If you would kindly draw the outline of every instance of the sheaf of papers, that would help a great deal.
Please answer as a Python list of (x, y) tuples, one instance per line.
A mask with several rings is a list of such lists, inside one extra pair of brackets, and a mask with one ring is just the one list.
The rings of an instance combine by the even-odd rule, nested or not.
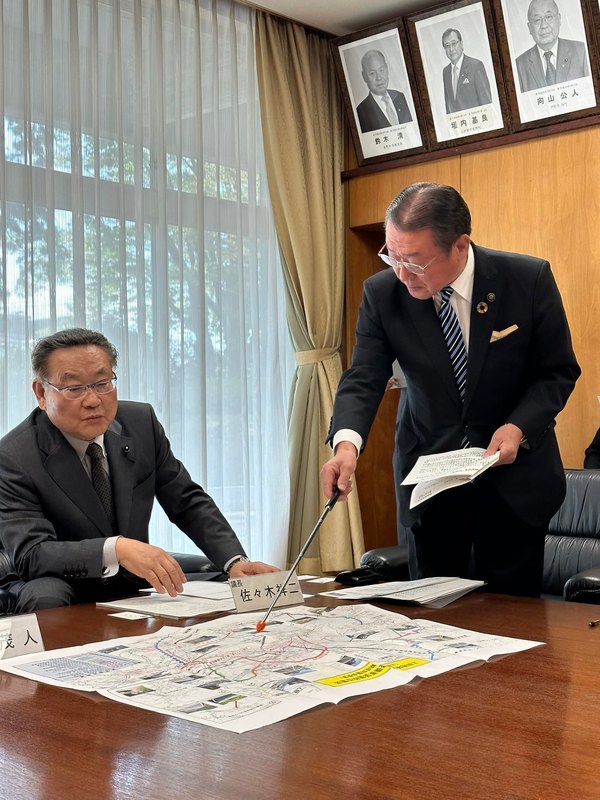
[(401, 485), (416, 485), (411, 494), (410, 508), (414, 507), (442, 491), (462, 485), (475, 479), (479, 475), (498, 461), (500, 455), (499, 451), (488, 457), (483, 457), (485, 449), (472, 447), (443, 453), (424, 456), (419, 457), (413, 468), (403, 480)]
[(376, 599), (400, 601), (429, 607), (440, 608), (448, 604), (471, 591), (485, 585), (484, 581), (447, 577), (434, 577), (411, 581), (396, 581), (377, 584), (352, 587), (321, 593), (326, 596), (331, 596), (347, 600), (359, 600)]
[(336, 704), (346, 698), (404, 685), (417, 678), (428, 678), (465, 665), (536, 647), (542, 643), (475, 632), (426, 620), (416, 620), (368, 605), (346, 605), (334, 608), (293, 608), (274, 611), (264, 632), (255, 632), (260, 613), (231, 616), (180, 628), (166, 626), (154, 633), (17, 657), (0, 664), (1, 670), (60, 687), (96, 692), (105, 697), (134, 706), (239, 733), (260, 728), (328, 702)]
[(211, 597), (187, 596), (183, 594), (172, 597), (168, 595), (155, 593), (118, 600), (97, 603), (97, 607), (116, 610), (131, 611), (155, 616), (186, 619), (199, 616), (231, 611), (235, 611), (235, 604), (229, 590), (229, 597), (224, 599)]

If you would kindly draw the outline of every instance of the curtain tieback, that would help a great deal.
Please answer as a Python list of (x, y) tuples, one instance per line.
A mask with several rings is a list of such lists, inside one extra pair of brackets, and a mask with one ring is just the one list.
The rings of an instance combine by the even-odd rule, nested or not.
[(304, 366), (325, 361), (334, 357), (340, 353), (340, 348), (324, 348), (322, 349), (318, 349), (302, 351), (296, 351), (295, 356), (297, 366)]

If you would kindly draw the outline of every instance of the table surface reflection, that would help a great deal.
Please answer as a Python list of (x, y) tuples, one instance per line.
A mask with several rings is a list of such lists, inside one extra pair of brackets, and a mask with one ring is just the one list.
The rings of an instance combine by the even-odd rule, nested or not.
[[(2, 716), (0, 799), (87, 800), (165, 800), (170, 797), (230, 800), (276, 800), (297, 797), (322, 800), (344, 796), (357, 800), (455, 800), (600, 799), (600, 629), (587, 626), (599, 609), (579, 604), (472, 593), (441, 610), (378, 604), (413, 618), (426, 618), (483, 632), (546, 642), (545, 646), (377, 693), (318, 708), (253, 732), (235, 734), (117, 703), (96, 695), (57, 688), (0, 672), (0, 709)], [(165, 624), (191, 624), (197, 620), (121, 620), (90, 604), (38, 613), (46, 650), (156, 631)], [(307, 597), (307, 605), (333, 604), (331, 598)]]

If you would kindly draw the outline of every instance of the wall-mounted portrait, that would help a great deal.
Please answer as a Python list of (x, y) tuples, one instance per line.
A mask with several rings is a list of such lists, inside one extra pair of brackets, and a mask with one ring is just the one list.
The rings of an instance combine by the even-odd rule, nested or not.
[(394, 23), (394, 27), (379, 27), (334, 40), (332, 46), (352, 134), (360, 163), (383, 160), (423, 150), (425, 146), (419, 122), (420, 105), (411, 85), (412, 68), (408, 59), (404, 33)]
[(419, 85), (423, 84), (427, 102), (424, 107), (438, 145), (450, 144), (473, 137), (497, 136), (507, 130), (505, 100), (498, 55), (492, 24), (491, 10), (486, 0), (459, 2), (408, 18), (409, 37), (415, 60), (415, 70)]
[[(507, 52), (503, 53), (508, 69), (512, 70), (514, 90), (511, 94), (516, 106), (521, 124), (548, 120), (560, 116), (596, 109), (598, 101), (593, 72), (595, 53), (590, 45), (584, 16), (586, 12), (580, 0), (496, 0), (496, 7), (501, 17), (501, 37), (506, 39)], [(588, 27), (591, 35), (591, 19)]]

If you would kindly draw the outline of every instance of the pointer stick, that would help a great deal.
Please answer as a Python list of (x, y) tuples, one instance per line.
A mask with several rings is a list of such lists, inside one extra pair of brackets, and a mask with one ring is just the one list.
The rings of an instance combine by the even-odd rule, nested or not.
[(318, 521), (303, 546), (289, 571), (287, 576), (277, 592), (274, 599), (264, 617), (256, 625), (257, 632), (262, 632), (265, 628), (268, 617), (285, 589), (291, 577), (322, 524), (325, 518), (336, 502), (340, 494), (340, 489), (336, 488), (332, 496), (327, 503)]

